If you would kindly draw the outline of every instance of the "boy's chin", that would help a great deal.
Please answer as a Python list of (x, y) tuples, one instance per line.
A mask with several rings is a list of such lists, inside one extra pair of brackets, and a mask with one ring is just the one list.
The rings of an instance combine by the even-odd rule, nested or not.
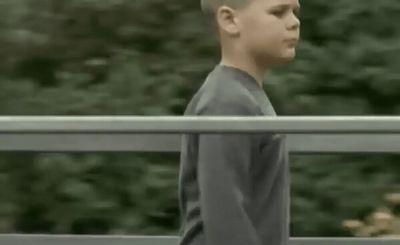
[(286, 64), (290, 63), (295, 59), (296, 55), (296, 53), (295, 48), (291, 48), (293, 49), (286, 50), (286, 52), (281, 55), (277, 60), (277, 64), (279, 65), (282, 64)]
[(274, 65), (283, 65), (291, 63), (295, 58), (295, 54), (291, 55), (288, 55), (282, 56), (275, 58), (273, 62), (271, 63)]
[(296, 52), (294, 48), (292, 49), (288, 49), (280, 53), (272, 55), (265, 55), (263, 58), (263, 63), (274, 66), (275, 65), (284, 65), (290, 63), (294, 60), (296, 56)]

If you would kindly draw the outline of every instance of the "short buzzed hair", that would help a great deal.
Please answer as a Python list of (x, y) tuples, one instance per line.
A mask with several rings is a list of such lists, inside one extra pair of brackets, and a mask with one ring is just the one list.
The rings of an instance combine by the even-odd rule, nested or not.
[(234, 9), (238, 9), (243, 7), (245, 6), (253, 0), (200, 0), (201, 2), (201, 8), (203, 12), (207, 14), (211, 14), (215, 13), (216, 9), (218, 9), (220, 6), (225, 5)]

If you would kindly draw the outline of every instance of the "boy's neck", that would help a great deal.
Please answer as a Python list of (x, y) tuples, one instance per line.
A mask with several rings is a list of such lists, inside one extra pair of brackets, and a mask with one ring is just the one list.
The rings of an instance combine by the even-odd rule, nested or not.
[(254, 78), (257, 82), (260, 87), (263, 87), (263, 79), (265, 74), (265, 70), (260, 70), (254, 67), (242, 64), (234, 62), (230, 62), (226, 60), (222, 59), (219, 64), (222, 65), (230, 67), (233, 67), (242, 70), (246, 72)]

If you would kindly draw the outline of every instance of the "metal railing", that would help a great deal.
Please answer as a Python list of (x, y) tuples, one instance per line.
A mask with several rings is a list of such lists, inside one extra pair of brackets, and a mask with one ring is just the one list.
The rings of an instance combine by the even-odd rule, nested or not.
[[(163, 116), (147, 117), (137, 116), (97, 117), (57, 117), (43, 116), (35, 117), (0, 117), (0, 151), (72, 152), (99, 152), (122, 151), (137, 152), (149, 151), (160, 152), (178, 152), (180, 148), (180, 137), (182, 133), (259, 133), (266, 132), (286, 134), (288, 137), (289, 151), (295, 154), (350, 153), (400, 153), (400, 117), (250, 117), (179, 117)], [(104, 244), (123, 245), (175, 245), (179, 242), (177, 236), (84, 236), (62, 235), (33, 235), (5, 234), (0, 236), (0, 245), (46, 245), (50, 244), (75, 245), (100, 245)], [(290, 238), (290, 245), (381, 245), (400, 245), (400, 238)]]
[[(0, 235), (0, 244), (5, 245), (178, 245), (178, 238), (174, 236), (104, 236), (82, 235), (25, 235), (15, 234), (13, 235)], [(390, 238), (327, 238), (291, 238), (289, 244), (290, 245), (399, 245), (400, 239)]]

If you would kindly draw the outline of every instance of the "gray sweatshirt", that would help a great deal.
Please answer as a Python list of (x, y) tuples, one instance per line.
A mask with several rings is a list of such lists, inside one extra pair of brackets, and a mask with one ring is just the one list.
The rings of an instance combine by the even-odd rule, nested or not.
[[(179, 233), (179, 245), (288, 245), (289, 234), (290, 179), (289, 175), (288, 154), (285, 135), (267, 133), (193, 134), (183, 134), (181, 148), (179, 178), (179, 199), (181, 219), (181, 225)], [(186, 109), (184, 115), (195, 116), (276, 116), (274, 109), (264, 91), (254, 78), (245, 71), (235, 68), (218, 64), (208, 75), (201, 87), (193, 97)]]

